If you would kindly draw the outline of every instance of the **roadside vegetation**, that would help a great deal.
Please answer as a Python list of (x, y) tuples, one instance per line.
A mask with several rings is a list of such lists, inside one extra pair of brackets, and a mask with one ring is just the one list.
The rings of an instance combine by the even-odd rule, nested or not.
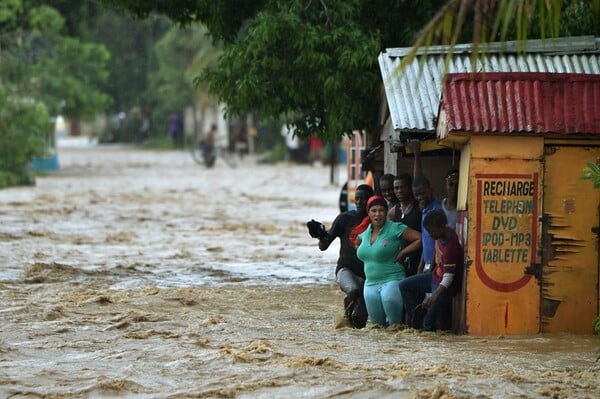
[[(586, 180), (591, 180), (591, 181), (595, 189), (600, 189), (600, 167), (597, 163), (589, 162), (583, 170), (583, 174), (580, 178)], [(600, 315), (595, 319), (594, 324), (596, 335), (598, 335), (600, 340)], [(597, 354), (597, 361), (600, 361), (600, 349), (598, 349)]]
[[(338, 142), (343, 135), (359, 128), (375, 135), (378, 131), (377, 118), (381, 96), (381, 77), (376, 57), (384, 48), (420, 45), (600, 34), (600, 0), (527, 0), (404, 0), (393, 2), (385, 0), (255, 0), (243, 1), (175, 0), (110, 0), (76, 2), (61, 0), (3, 0), (0, 7), (0, 117), (11, 115), (11, 122), (0, 122), (0, 141), (5, 142), (19, 135), (17, 152), (10, 150), (11, 160), (0, 163), (1, 185), (30, 184), (35, 180), (27, 172), (27, 162), (33, 154), (42, 152), (50, 130), (50, 122), (60, 114), (69, 122), (71, 135), (82, 134), (89, 123), (103, 119), (105, 123), (91, 132), (103, 142), (129, 142), (159, 148), (165, 145), (169, 114), (194, 109), (193, 135), (202, 134), (204, 111), (224, 105), (228, 118), (244, 120), (250, 114), (263, 134), (256, 149), (280, 150), (282, 139), (277, 128), (264, 128), (271, 124), (291, 123), (300, 137), (315, 133), (326, 142)], [(31, 107), (46, 112), (15, 112), (14, 107)]]

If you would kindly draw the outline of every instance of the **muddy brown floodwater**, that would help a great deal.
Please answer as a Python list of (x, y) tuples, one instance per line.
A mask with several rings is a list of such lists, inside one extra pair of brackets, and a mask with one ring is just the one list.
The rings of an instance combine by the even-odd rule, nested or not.
[(330, 185), (328, 168), (280, 164), (275, 166), (257, 165), (247, 159), (235, 170), (219, 162), (212, 171), (197, 166), (186, 152), (153, 152), (121, 147), (75, 146), (60, 148), (61, 171), (38, 179), (36, 187), (0, 189), (0, 397), (8, 398), (386, 398), (600, 398), (600, 366), (595, 361), (598, 337), (584, 336), (477, 337), (419, 333), (412, 330), (334, 328), (340, 316), (342, 295), (332, 280), (338, 246), (321, 253), (306, 231), (305, 221), (313, 217), (329, 224), (337, 214), (338, 187)]

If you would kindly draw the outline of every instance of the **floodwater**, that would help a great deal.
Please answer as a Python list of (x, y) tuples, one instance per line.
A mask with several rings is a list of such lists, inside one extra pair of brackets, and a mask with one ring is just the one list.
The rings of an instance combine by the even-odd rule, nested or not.
[(186, 152), (154, 152), (122, 147), (72, 146), (60, 148), (61, 171), (39, 178), (35, 187), (0, 189), (0, 397), (5, 398), (373, 398), (600, 398), (600, 365), (594, 360), (599, 338), (590, 336), (477, 337), (376, 328), (357, 330), (335, 327), (341, 316), (342, 294), (332, 280), (338, 242), (323, 253), (306, 231), (305, 222), (312, 217), (329, 224), (337, 214), (338, 186), (330, 185), (328, 168), (280, 164), (276, 166), (259, 165), (246, 158), (236, 170), (219, 161), (212, 171), (195, 164)]

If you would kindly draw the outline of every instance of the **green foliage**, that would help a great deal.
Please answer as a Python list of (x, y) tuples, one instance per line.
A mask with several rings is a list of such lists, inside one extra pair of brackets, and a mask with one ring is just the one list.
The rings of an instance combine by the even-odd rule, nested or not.
[(27, 172), (27, 165), (34, 155), (38, 154), (43, 150), (44, 142), (44, 136), (49, 130), (50, 126), (48, 113), (44, 104), (31, 98), (12, 96), (8, 96), (5, 90), (0, 85), (0, 188), (13, 185), (30, 184), (34, 182), (33, 177)]
[(82, 43), (78, 38), (64, 38), (54, 48), (52, 53), (40, 55), (38, 61), (32, 67), (32, 73), (40, 78), (37, 87), (37, 92), (50, 107), (51, 113), (56, 114), (62, 113), (68, 117), (77, 117), (90, 120), (95, 117), (97, 113), (105, 109), (111, 101), (109, 96), (100, 89), (101, 85), (109, 78), (106, 66), (110, 56), (105, 46), (88, 43)]
[(586, 180), (592, 180), (594, 188), (599, 189), (600, 187), (600, 166), (592, 162), (588, 162), (586, 167), (584, 167), (583, 171), (583, 175), (579, 178)]
[(127, 112), (131, 109), (138, 106), (144, 108), (151, 106), (152, 99), (148, 99), (148, 89), (152, 87), (150, 80), (150, 76), (157, 68), (155, 45), (172, 25), (165, 17), (152, 16), (145, 20), (137, 20), (128, 15), (124, 15), (113, 10), (104, 10), (89, 21), (89, 25), (82, 35), (82, 39), (103, 44), (111, 55), (110, 60), (105, 66), (111, 78), (104, 81), (101, 87), (113, 100), (108, 111), (115, 113), (122, 111)]
[[(584, 180), (591, 180), (595, 189), (600, 189), (600, 166), (597, 164), (592, 162), (588, 162), (586, 167), (583, 168), (583, 174), (580, 178)], [(594, 325), (595, 333), (600, 336), (600, 314), (595, 320)], [(600, 361), (600, 348), (597, 352), (597, 361)]]
[(363, 128), (372, 131), (376, 128), (380, 77), (377, 65), (377, 57), (381, 44), (376, 31), (364, 29), (357, 21), (360, 9), (357, 1), (330, 1), (326, 10), (319, 1), (308, 4), (300, 1), (274, 2), (273, 7), (258, 14), (248, 25), (244, 39), (226, 46), (217, 68), (207, 71), (201, 78), (209, 83), (210, 92), (226, 102), (228, 114), (239, 115), (256, 108), (263, 118), (282, 118), (295, 124), (297, 135), (306, 136), (312, 132), (334, 139), (357, 128)]
[[(47, 5), (31, 7), (31, 1), (23, 1), (20, 7), (16, 7), (17, 2), (9, 9), (0, 8), (0, 13), (9, 23), (0, 25), (0, 43), (2, 50), (2, 62), (0, 66), (0, 80), (6, 85), (10, 84), (10, 91), (17, 93), (27, 93), (45, 103), (52, 116), (62, 113), (70, 117), (92, 118), (106, 107), (111, 99), (99, 88), (108, 78), (106, 66), (110, 56), (106, 49), (100, 45), (82, 42), (76, 38), (63, 36), (61, 32), (64, 26), (65, 19), (57, 10)], [(9, 18), (10, 9), (15, 13)]]
[[(472, 42), (476, 49), (483, 43), (496, 41), (536, 39), (574, 35), (600, 35), (600, 0), (529, 0), (525, 1), (511, 0), (447, 0), (444, 6), (439, 9), (435, 15), (420, 32), (414, 44), (415, 54), (419, 47), (435, 44), (455, 44), (459, 42)], [(412, 53), (407, 62), (411, 62), (413, 58)]]
[(238, 0), (221, 0), (217, 1), (211, 0), (102, 0), (102, 2), (128, 11), (140, 18), (146, 18), (154, 13), (165, 15), (171, 19), (183, 25), (188, 25), (195, 22), (201, 22), (206, 25), (213, 36), (217, 39), (232, 43), (238, 38), (240, 29), (244, 26), (247, 20), (255, 16), (257, 12), (267, 5), (271, 1), (265, 0), (242, 1)]
[(274, 164), (282, 161), (286, 158), (286, 154), (287, 150), (284, 143), (279, 142), (273, 147), (269, 150), (266, 157), (263, 161), (269, 164)]
[[(594, 188), (600, 189), (600, 168), (597, 164), (592, 162), (588, 162), (586, 167), (584, 167), (583, 172), (584, 172), (580, 179), (588, 180), (592, 180)], [(596, 334), (600, 336), (600, 316), (598, 316), (595, 321), (595, 330)], [(597, 352), (597, 361), (600, 361), (600, 348)]]
[(0, 2), (0, 186), (23, 184), (34, 182), (26, 169), (27, 163), (43, 149), (46, 134), (50, 132), (50, 115), (56, 116), (60, 113), (70, 117), (92, 118), (108, 104), (109, 98), (98, 86), (109, 77), (105, 67), (110, 56), (104, 47), (63, 35), (65, 19), (56, 9), (47, 4), (33, 0), (12, 0)]
[(5, 0), (0, 3), (0, 26), (9, 26), (15, 24), (16, 15), (22, 12), (23, 6), (21, 0)]
[(144, 148), (156, 150), (173, 150), (173, 144), (170, 138), (165, 135), (162, 136), (152, 137), (146, 142), (143, 145)]
[(107, 4), (115, 5), (143, 17), (159, 12), (184, 25), (200, 22), (206, 26), (212, 38), (223, 44), (223, 52), (216, 67), (202, 74), (196, 83), (209, 85), (210, 93), (226, 104), (226, 110), (231, 118), (254, 111), (264, 118), (281, 119), (296, 125), (296, 131), (301, 137), (315, 131), (326, 139), (336, 139), (355, 129), (378, 130), (377, 114), (381, 96), (381, 79), (376, 57), (380, 51), (389, 46), (409, 45), (415, 33), (444, 1), (440, 0), (407, 1), (357, 0), (306, 1), (302, 0), (209, 1), (103, 0)]
[(183, 29), (171, 27), (154, 46), (154, 52), (156, 56), (156, 68), (150, 73), (149, 78), (148, 100), (153, 109), (153, 125), (162, 127), (161, 134), (166, 134), (168, 116), (173, 112), (182, 113), (185, 108), (192, 105), (196, 97), (196, 91), (193, 81), (193, 77), (185, 72), (193, 65), (198, 54), (214, 49), (210, 41), (206, 40), (206, 30), (199, 25)]
[(292, 123), (301, 137), (315, 131), (324, 139), (335, 139), (355, 129), (364, 129), (373, 133), (379, 130), (377, 117), (381, 94), (381, 77), (376, 60), (380, 51), (388, 47), (435, 44), (449, 44), (472, 39), (476, 43), (501, 39), (556, 36), (562, 33), (579, 34), (598, 33), (598, 17), (600, 13), (600, 0), (583, 1), (579, 0), (420, 0), (331, 0), (325, 1), (287, 0), (221, 1), (197, 0), (102, 0), (143, 17), (160, 13), (183, 25), (200, 22), (207, 27), (211, 37), (225, 45), (218, 66), (202, 74), (196, 82), (208, 84), (211, 93), (227, 105), (227, 111), (232, 117), (253, 111), (266, 118), (278, 118)]
[(281, 133), (282, 123), (276, 120), (270, 120), (266, 119), (268, 120), (263, 120), (259, 129), (258, 134), (254, 141), (255, 149), (257, 153), (262, 153), (270, 151), (275, 147), (281, 144), (284, 144), (284, 139)]

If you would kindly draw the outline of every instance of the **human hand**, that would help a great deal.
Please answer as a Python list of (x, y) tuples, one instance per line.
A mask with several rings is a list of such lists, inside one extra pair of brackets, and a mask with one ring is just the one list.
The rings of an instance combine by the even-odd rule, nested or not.
[(323, 238), (327, 235), (325, 228), (323, 224), (313, 219), (312, 219), (308, 222), (307, 223), (307, 227), (309, 231), (309, 235), (314, 238), (322, 239)]
[(427, 309), (433, 304), (434, 300), (433, 295), (431, 294), (426, 295), (421, 305), (424, 309)]
[(395, 262), (401, 263), (405, 261), (407, 257), (404, 253), (403, 249), (402, 252), (401, 250), (395, 259)]

